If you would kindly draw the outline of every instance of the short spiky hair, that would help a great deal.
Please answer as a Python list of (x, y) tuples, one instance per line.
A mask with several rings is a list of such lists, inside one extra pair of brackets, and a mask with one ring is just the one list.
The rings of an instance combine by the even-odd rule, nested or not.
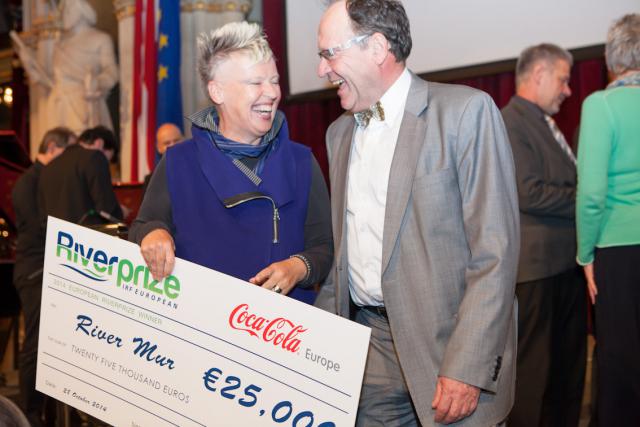
[(273, 57), (272, 51), (263, 32), (258, 24), (250, 24), (246, 22), (231, 22), (209, 33), (201, 33), (197, 38), (198, 54), (197, 68), (206, 93), (207, 83), (214, 79), (216, 70), (221, 63), (226, 60), (231, 53), (242, 52), (249, 55), (257, 62), (267, 61)]
[(548, 43), (544, 43), (537, 45), (528, 47), (521, 53), (516, 65), (515, 75), (516, 79), (516, 86), (518, 86), (525, 80), (536, 64), (542, 61), (551, 64), (558, 60), (563, 60), (570, 64), (568, 65), (573, 65), (573, 58), (570, 52), (563, 48), (554, 44)]
[(628, 14), (613, 23), (608, 32), (605, 50), (605, 55), (608, 69), (612, 71), (615, 75), (620, 75), (630, 70), (635, 70), (640, 69), (640, 14)]

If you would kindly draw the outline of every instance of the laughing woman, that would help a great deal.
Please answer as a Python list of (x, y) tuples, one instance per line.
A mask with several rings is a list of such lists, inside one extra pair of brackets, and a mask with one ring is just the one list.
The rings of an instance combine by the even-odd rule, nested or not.
[(172, 273), (176, 256), (307, 302), (312, 302), (315, 293), (307, 288), (325, 278), (330, 268), (333, 252), (329, 199), (323, 176), (309, 148), (290, 140), (285, 116), (277, 109), (281, 96), (278, 73), (272, 51), (258, 25), (243, 22), (228, 24), (213, 32), (199, 36), (198, 71), (205, 90), (214, 105), (191, 116), (193, 138), (169, 149), (155, 170), (138, 216), (131, 227), (130, 239), (140, 245), (142, 254), (154, 278), (159, 279)]
[(596, 92), (585, 100), (582, 109), (578, 161), (577, 220), (578, 248), (578, 263), (584, 266), (590, 296), (596, 310), (596, 334), (598, 358), (597, 399), (598, 424), (605, 426), (640, 426), (640, 412), (637, 407), (640, 400), (640, 143), (640, 14), (629, 14), (616, 21), (609, 31), (605, 50), (607, 66), (614, 79), (605, 90)]

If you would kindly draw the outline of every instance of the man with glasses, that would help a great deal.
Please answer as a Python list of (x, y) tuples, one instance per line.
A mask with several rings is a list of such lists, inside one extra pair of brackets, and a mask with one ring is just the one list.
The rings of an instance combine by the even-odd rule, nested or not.
[(405, 61), (412, 49), (408, 18), (399, 0), (351, 0), (334, 2), (323, 15), (318, 32), (319, 61), (318, 74), (337, 86), (342, 107), (348, 111), (327, 130), (327, 148), (329, 153), (335, 254), (334, 267), (315, 304), (373, 329), (356, 425), (361, 426), (429, 426), (441, 423), (486, 427), (502, 423), (510, 410), (514, 392), (516, 325), (514, 290), (519, 244), (518, 208), (512, 156), (500, 113), (488, 95), (467, 87), (427, 83), (406, 69)]

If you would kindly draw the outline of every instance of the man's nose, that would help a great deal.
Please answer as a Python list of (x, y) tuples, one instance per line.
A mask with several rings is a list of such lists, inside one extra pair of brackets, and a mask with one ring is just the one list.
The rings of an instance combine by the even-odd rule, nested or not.
[(317, 72), (318, 76), (322, 78), (326, 76), (331, 70), (331, 68), (328, 63), (328, 62), (324, 57), (320, 57), (320, 61), (317, 68)]

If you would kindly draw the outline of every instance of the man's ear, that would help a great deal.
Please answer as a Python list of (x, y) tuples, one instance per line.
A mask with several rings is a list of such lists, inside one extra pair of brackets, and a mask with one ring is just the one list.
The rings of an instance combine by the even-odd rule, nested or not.
[(104, 141), (102, 138), (99, 138), (95, 139), (92, 145), (95, 149), (102, 150), (104, 149)]
[(369, 43), (372, 50), (374, 56), (374, 60), (377, 65), (381, 65), (385, 60), (390, 53), (389, 48), (389, 43), (385, 36), (380, 33), (375, 33), (370, 36)]
[(53, 140), (51, 140), (47, 142), (46, 149), (46, 154), (54, 154), (56, 151), (57, 146)]
[(544, 75), (547, 71), (547, 65), (542, 61), (539, 62), (535, 64), (534, 64), (533, 68), (531, 72), (531, 76), (533, 80), (536, 84), (540, 84), (544, 76)]
[(212, 80), (207, 83), (207, 90), (210, 98), (214, 103), (219, 105), (224, 103), (224, 94), (219, 84), (216, 81)]

